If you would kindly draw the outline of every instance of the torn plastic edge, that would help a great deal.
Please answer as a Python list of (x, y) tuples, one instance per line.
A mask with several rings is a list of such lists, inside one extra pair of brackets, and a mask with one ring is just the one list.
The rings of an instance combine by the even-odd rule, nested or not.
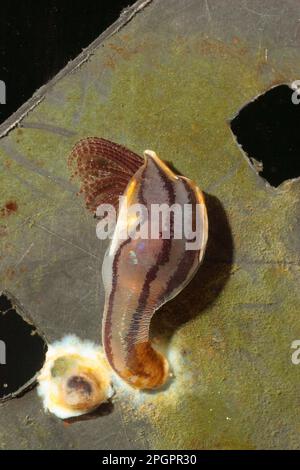
[(276, 187), (272, 185), (258, 172), (255, 163), (261, 164), (251, 156), (244, 150), (242, 146), (238, 141), (236, 136), (231, 128), (231, 123), (240, 113), (244, 108), (255, 101), (260, 97), (264, 95), (273, 89), (283, 85), (287, 86), (292, 90), (294, 90), (292, 83), (281, 82), (277, 83), (266, 90), (261, 92), (241, 107), (239, 109), (234, 116), (230, 118), (227, 122), (232, 137), (235, 143), (239, 149), (243, 157), (247, 162), (255, 176), (259, 178), (266, 188), (277, 194), (286, 192), (292, 184), (300, 182), (300, 176), (295, 178), (290, 178), (286, 180), (281, 183)]
[[(0, 296), (5, 295), (11, 303), (11, 309), (14, 309), (18, 315), (22, 318), (22, 320), (32, 327), (43, 341), (45, 345), (45, 357), (48, 347), (48, 342), (45, 336), (34, 323), (32, 319), (21, 304), (11, 293), (6, 290), (0, 290)], [(4, 396), (0, 398), (0, 405), (3, 403), (15, 398), (19, 398), (32, 389), (36, 386), (37, 382), (37, 378), (40, 371), (41, 370), (37, 370), (35, 374), (25, 383), (14, 392)]]
[(70, 73), (72, 73), (82, 66), (86, 62), (87, 62), (94, 52), (101, 44), (104, 40), (108, 39), (114, 35), (128, 23), (142, 10), (154, 1), (152, 0), (138, 0), (135, 4), (121, 11), (119, 18), (102, 33), (73, 60), (69, 62), (61, 71), (56, 74), (54, 78), (34, 92), (33, 96), (28, 100), (15, 112), (0, 125), (0, 139), (6, 136), (16, 127), (20, 124), (22, 120), (44, 100), (46, 93), (50, 90), (63, 78)]

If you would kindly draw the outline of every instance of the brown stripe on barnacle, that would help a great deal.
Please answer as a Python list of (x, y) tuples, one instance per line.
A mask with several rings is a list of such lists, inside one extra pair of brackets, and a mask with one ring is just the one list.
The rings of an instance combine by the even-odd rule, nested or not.
[(146, 177), (147, 170), (146, 161), (143, 167), (143, 168), (143, 169), (139, 175), (139, 187), (137, 195), (137, 200), (138, 202), (146, 207), (147, 206), (146, 199), (145, 201), (143, 192), (144, 190), (143, 183)]
[[(184, 250), (180, 261), (179, 261), (177, 269), (170, 278), (167, 284), (166, 291), (170, 292), (174, 290), (179, 286), (183, 284), (186, 279), (188, 279), (188, 275), (193, 267), (195, 262), (199, 256), (199, 251), (201, 252), (204, 247), (199, 250)], [(197, 200), (195, 194), (190, 185), (188, 180), (184, 178), (180, 178), (186, 189), (188, 196), (189, 202), (196, 210), (198, 201)], [(201, 202), (205, 203), (204, 202), (204, 197)]]
[(175, 201), (175, 195), (174, 186), (174, 182), (171, 182), (169, 177), (163, 172), (162, 168), (158, 165), (156, 161), (155, 160), (155, 164), (162, 181), (163, 185), (166, 190), (168, 194), (168, 199), (170, 207)]
[[(167, 191), (169, 204), (171, 205), (175, 202), (174, 189), (174, 182), (170, 180), (172, 175), (176, 180), (176, 175), (168, 169), (168, 174), (162, 169), (162, 165), (167, 168), (165, 164), (161, 161), (158, 158), (154, 152), (146, 151), (145, 150), (144, 155), (146, 159), (146, 167), (145, 165), (146, 172), (151, 172), (151, 165), (154, 165), (157, 171), (161, 181), (163, 188)], [(160, 199), (157, 203), (161, 204), (163, 199), (160, 193)], [(147, 174), (143, 175), (143, 179), (147, 179)], [(144, 196), (143, 198), (144, 202), (145, 200)], [(146, 201), (144, 205), (147, 205)]]
[(126, 337), (126, 344), (128, 344), (127, 352), (130, 352), (131, 345), (135, 342), (135, 338), (139, 336), (139, 332), (140, 328), (144, 328), (145, 324), (150, 322), (152, 315), (153, 317), (154, 311), (150, 308), (149, 313), (147, 319), (147, 304), (150, 294), (151, 284), (157, 279), (157, 275), (161, 266), (165, 265), (169, 261), (169, 257), (171, 249), (172, 241), (169, 239), (163, 239), (162, 242), (162, 247), (158, 255), (157, 259), (155, 263), (146, 274), (146, 278), (142, 288), (140, 296), (138, 302), (137, 308), (135, 312), (132, 317)]
[(112, 266), (112, 282), (111, 291), (109, 295), (107, 310), (105, 314), (105, 321), (102, 340), (105, 351), (107, 358), (111, 364), (114, 362), (114, 359), (110, 339), (111, 341), (112, 326), (113, 304), (115, 293), (117, 288), (118, 278), (117, 270), (120, 256), (121, 256), (123, 248), (132, 240), (128, 238), (120, 245), (114, 257), (114, 260)]
[[(189, 251), (184, 251), (181, 260), (179, 261), (177, 270), (173, 274), (168, 281), (166, 288), (166, 292), (171, 292), (184, 283), (188, 277), (189, 273), (193, 267), (195, 262), (198, 257), (198, 250), (191, 250)], [(188, 278), (188, 283), (190, 280)]]
[[(172, 239), (174, 236), (174, 215), (172, 211), (170, 215), (170, 239), (162, 239), (161, 244), (161, 248), (157, 256), (156, 261), (147, 273), (138, 302), (137, 308), (131, 320), (126, 338), (126, 343), (129, 345), (133, 343), (135, 338), (138, 337), (140, 328), (145, 328), (145, 324), (150, 321), (154, 311), (149, 313), (149, 318), (145, 318), (147, 303), (150, 295), (151, 285), (156, 279), (160, 268), (169, 262), (170, 258), (170, 254), (172, 247)], [(168, 198), (169, 206), (172, 206), (175, 202), (175, 195), (174, 184), (163, 171), (156, 161), (150, 157), (156, 168), (159, 176), (163, 183), (168, 193)], [(143, 186), (141, 183), (140, 192), (140, 199), (144, 201)], [(147, 175), (143, 172), (143, 175), (146, 179)]]

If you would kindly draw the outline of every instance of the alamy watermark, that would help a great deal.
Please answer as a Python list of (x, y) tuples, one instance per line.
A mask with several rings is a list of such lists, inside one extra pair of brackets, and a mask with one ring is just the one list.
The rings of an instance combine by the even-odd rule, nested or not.
[(0, 365), (5, 365), (6, 363), (6, 345), (4, 341), (0, 340)]
[(291, 345), (291, 348), (295, 350), (292, 354), (291, 359), (292, 363), (295, 365), (296, 365), (300, 364), (300, 340), (294, 340)]
[(300, 102), (300, 80), (296, 80), (292, 82), (291, 87), (294, 91), (291, 98), (293, 104), (298, 105)]
[(152, 240), (164, 239), (185, 240), (185, 246), (186, 250), (200, 250), (203, 238), (203, 222), (201, 216), (203, 213), (203, 205), (199, 204), (194, 205), (190, 204), (174, 204), (170, 206), (166, 203), (162, 204), (151, 204), (148, 208), (142, 204), (135, 204), (128, 206), (126, 197), (120, 195), (119, 200), (119, 214), (118, 218), (114, 206), (107, 204), (102, 204), (97, 208), (96, 215), (100, 220), (97, 225), (96, 232), (98, 238), (102, 240), (113, 237), (115, 227), (118, 231), (118, 239), (125, 240), (129, 238), (136, 239), (154, 239)]
[(4, 81), (2, 80), (0, 80), (0, 104), (6, 104), (6, 85)]

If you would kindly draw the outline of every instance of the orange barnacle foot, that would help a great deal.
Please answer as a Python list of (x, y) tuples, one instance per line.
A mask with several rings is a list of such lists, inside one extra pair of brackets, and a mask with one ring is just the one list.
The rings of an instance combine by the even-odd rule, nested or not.
[(162, 354), (153, 348), (150, 342), (143, 342), (135, 345), (129, 356), (128, 364), (128, 368), (122, 375), (124, 379), (132, 386), (139, 389), (156, 389), (161, 387), (166, 383), (170, 376), (168, 361), (166, 359)]

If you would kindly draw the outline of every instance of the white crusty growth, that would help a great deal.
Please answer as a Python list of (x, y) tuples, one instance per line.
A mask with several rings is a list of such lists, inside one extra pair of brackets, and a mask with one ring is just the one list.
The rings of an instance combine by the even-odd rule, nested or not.
[(61, 340), (49, 345), (44, 365), (38, 377), (38, 394), (43, 400), (44, 407), (45, 411), (49, 411), (62, 419), (79, 416), (90, 412), (94, 410), (102, 403), (108, 400), (113, 394), (111, 383), (110, 370), (103, 353), (100, 347), (89, 341), (82, 341), (74, 335), (68, 335)]

